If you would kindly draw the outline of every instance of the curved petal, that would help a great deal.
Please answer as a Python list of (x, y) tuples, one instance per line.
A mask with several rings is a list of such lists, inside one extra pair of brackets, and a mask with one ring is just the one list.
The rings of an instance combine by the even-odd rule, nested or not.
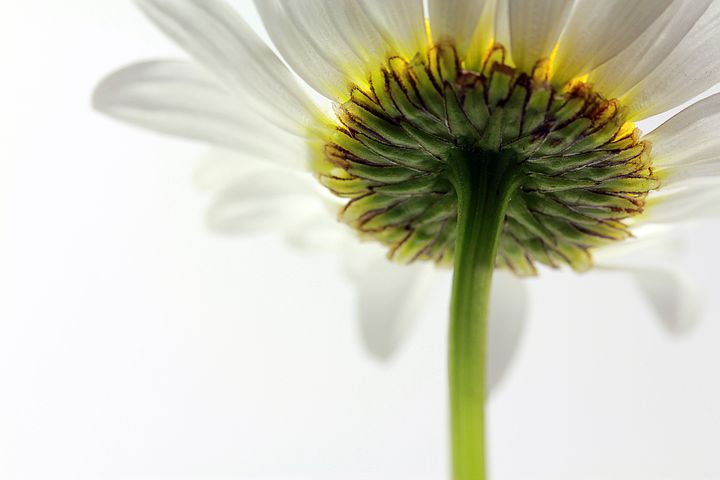
[[(409, 265), (398, 265), (386, 259), (381, 248), (371, 244), (352, 249), (346, 256), (348, 272), (359, 289), (359, 309), (361, 329), (368, 350), (379, 359), (387, 359), (393, 355), (414, 326), (424, 301), (432, 287), (434, 266), (424, 263)], [(525, 324), (527, 309), (527, 291), (523, 282), (510, 273), (498, 271), (494, 277), (490, 301), (487, 385), (489, 393), (495, 389), (510, 366), (520, 343)]]
[(321, 93), (332, 99), (348, 94), (345, 87), (348, 82), (356, 83), (366, 80), (368, 68), (383, 62), (387, 48), (384, 39), (371, 23), (356, 0), (308, 0), (301, 2), (293, 0), (255, 0), (256, 5), (272, 39), (287, 61), (300, 76)]
[(701, 290), (698, 284), (676, 265), (681, 249), (677, 228), (670, 230), (663, 228), (648, 228), (644, 232), (638, 231), (636, 239), (600, 249), (594, 253), (596, 267), (607, 270), (623, 271), (632, 275), (649, 301), (665, 328), (671, 333), (680, 334), (689, 332), (699, 321), (701, 310)]
[(638, 0), (630, 2), (626, 0), (577, 0), (576, 4), (566, 29), (561, 37), (554, 65), (553, 83), (562, 84), (575, 77), (587, 74), (622, 51), (646, 31), (668, 7), (673, 0)]
[[(339, 99), (347, 90), (348, 79), (331, 61), (332, 56), (326, 53), (337, 47), (337, 43), (333, 45), (319, 45), (316, 41), (316, 34), (319, 41), (319, 32), (312, 30), (308, 31), (301, 21), (296, 21), (286, 9), (286, 4), (280, 0), (255, 0), (256, 7), (273, 42), (285, 60), (301, 78), (317, 91), (329, 99)], [(303, 2), (302, 6), (307, 7), (311, 6)], [(296, 7), (300, 6), (300, 2), (295, 2)]]
[(686, 334), (692, 330), (699, 322), (702, 310), (701, 291), (696, 281), (685, 273), (673, 268), (649, 267), (645, 269), (636, 269), (629, 271), (647, 297), (654, 310), (664, 326), (670, 333), (678, 335)]
[(303, 126), (320, 114), (282, 62), (233, 9), (223, 0), (136, 0), (144, 12), (166, 33), (204, 65), (217, 74), (232, 88), (244, 93), (262, 115), (267, 115), (288, 130), (302, 133)]
[(714, 0), (709, 7), (675, 49), (643, 80), (626, 93), (621, 100), (628, 106), (629, 114), (635, 119), (643, 119), (667, 111), (696, 97), (720, 81), (720, 57), (717, 53), (717, 45), (720, 45), (720, 2)]
[[(253, 167), (241, 167), (232, 181), (228, 181), (221, 187), (206, 214), (206, 220), (209, 228), (219, 233), (230, 234), (241, 234), (265, 231), (290, 232), (301, 225), (327, 215), (326, 208), (309, 175), (301, 175), (288, 170), (276, 170), (270, 174), (266, 168), (255, 166)], [(242, 164), (242, 159), (236, 159)]]
[[(508, 7), (509, 0), (489, 0), (485, 2), (485, 6), (475, 27), (473, 36), (467, 47), (466, 63), (467, 69), (482, 70), (489, 50), (494, 44), (510, 45), (510, 25)], [(505, 53), (509, 55), (510, 51)]]
[(633, 87), (645, 78), (662, 63), (694, 26), (706, 11), (713, 0), (675, 0), (661, 16), (634, 42), (623, 51), (591, 73), (588, 81), (607, 98), (618, 98), (623, 96)]
[(217, 195), (206, 214), (209, 228), (220, 233), (241, 233), (267, 231), (277, 231), (283, 233), (292, 246), (303, 249), (339, 253), (344, 246), (358, 241), (350, 229), (337, 221), (337, 212), (342, 206), (336, 198), (325, 191), (312, 176), (306, 173), (299, 173), (222, 150), (213, 150), (196, 171), (196, 183), (200, 189)]
[(495, 390), (510, 367), (518, 349), (526, 323), (528, 303), (528, 297), (525, 283), (510, 273), (499, 271), (495, 271), (491, 293), (489, 316), (489, 330), (487, 378), (487, 389), (489, 394)]
[(373, 24), (378, 32), (382, 35), (386, 42), (392, 49), (408, 58), (412, 58), (415, 54), (424, 50), (428, 44), (425, 22), (424, 5), (423, 0), (363, 0), (359, 4)]
[(481, 23), (483, 12), (487, 10), (493, 0), (457, 0), (453, 1), (441, 0), (428, 0), (428, 16), (433, 39), (434, 42), (453, 40), (461, 53), (465, 52), (476, 30)]
[(129, 66), (114, 73), (100, 83), (93, 95), (93, 105), (97, 110), (116, 118), (164, 133), (235, 149), (248, 155), (283, 165), (302, 168), (305, 163), (304, 143), (301, 139), (282, 130), (261, 118), (253, 111), (249, 110), (243, 100), (230, 92), (209, 74), (190, 62), (178, 61), (152, 61)]
[[(388, 260), (380, 249), (371, 244), (352, 249), (346, 256), (348, 272), (359, 290), (358, 309), (361, 333), (367, 348), (376, 358), (385, 359), (390, 358), (414, 325), (423, 305), (423, 300), (429, 292), (432, 280), (433, 266), (425, 263), (419, 263), (411, 265), (400, 265)], [(358, 252), (364, 247), (365, 252)]]
[(536, 63), (540, 60), (550, 56), (566, 23), (575, 0), (510, 0), (509, 7), (512, 58), (517, 67), (526, 72), (531, 72)]
[(688, 182), (678, 187), (664, 190), (648, 198), (645, 213), (637, 219), (637, 223), (678, 224), (703, 219), (720, 217), (720, 179), (716, 178)]
[(720, 94), (716, 94), (700, 101), (679, 113), (645, 137), (653, 144), (654, 163), (658, 168), (659, 173), (666, 178), (665, 183), (671, 185), (683, 180), (720, 175), (720, 137), (718, 133), (720, 129)]

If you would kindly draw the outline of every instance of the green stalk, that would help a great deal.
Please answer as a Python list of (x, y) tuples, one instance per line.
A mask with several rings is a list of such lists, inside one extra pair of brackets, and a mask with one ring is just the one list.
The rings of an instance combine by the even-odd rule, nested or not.
[(459, 205), (449, 340), (449, 385), (450, 389), (453, 474), (454, 480), (482, 480), (486, 479), (485, 436), (485, 416), (488, 313), (490, 292), (498, 245), (511, 195), (517, 187), (517, 176), (514, 169), (515, 162), (501, 156), (486, 158), (467, 152), (450, 160), (450, 176), (457, 192)]

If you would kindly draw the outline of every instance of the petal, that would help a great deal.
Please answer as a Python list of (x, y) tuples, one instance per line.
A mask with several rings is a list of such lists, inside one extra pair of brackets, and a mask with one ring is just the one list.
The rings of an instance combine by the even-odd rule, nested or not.
[[(285, 3), (280, 0), (255, 0), (257, 9), (273, 42), (285, 60), (301, 78), (317, 91), (329, 99), (339, 99), (347, 90), (348, 79), (328, 58), (326, 53), (335, 48), (328, 45), (320, 45), (315, 37), (316, 32), (312, 30), (308, 31), (306, 26), (290, 17), (290, 12), (286, 11)], [(300, 2), (296, 2), (296, 7), (300, 6)]]
[(510, 0), (509, 7), (512, 58), (517, 67), (524, 71), (529, 73), (538, 61), (550, 56), (566, 23), (573, 6), (574, 0)]
[(182, 61), (154, 61), (129, 66), (107, 77), (97, 88), (93, 97), (93, 104), (96, 109), (113, 117), (164, 133), (206, 142), (235, 149), (248, 155), (268, 161), (301, 168), (305, 163), (306, 154), (303, 140), (280, 129), (260, 117), (246, 106), (242, 99), (234, 95), (209, 74), (191, 63)]
[(668, 186), (686, 179), (701, 178), (711, 175), (716, 176), (720, 175), (720, 137), (718, 133), (720, 129), (720, 94), (715, 94), (700, 101), (679, 113), (649, 134), (645, 138), (653, 144), (654, 162), (661, 176), (665, 177), (665, 182)]
[(626, 0), (578, 0), (565, 31), (561, 37), (554, 63), (553, 83), (562, 84), (575, 77), (587, 74), (621, 52), (641, 35), (668, 7), (673, 0), (637, 0), (630, 2)]
[(368, 68), (376, 66), (384, 60), (387, 48), (385, 41), (367, 17), (356, 0), (308, 0), (301, 2), (293, 0), (255, 0), (256, 5), (272, 39), (286, 60), (301, 77), (317, 90), (333, 100), (347, 94), (346, 83), (356, 83), (366, 80)]
[(698, 21), (706, 11), (713, 0), (676, 0), (668, 8), (640, 37), (621, 53), (610, 60), (591, 73), (588, 81), (607, 98), (620, 98), (646, 77), (666, 59)]
[(701, 291), (696, 281), (685, 273), (672, 268), (650, 267), (644, 269), (631, 270), (631, 274), (647, 297), (650, 303), (664, 326), (670, 333), (678, 335), (687, 334), (697, 325), (701, 317), (702, 308)]
[(453, 41), (461, 53), (466, 51), (469, 43), (472, 39), (477, 27), (481, 22), (483, 14), (492, 4), (492, 0), (457, 0), (453, 1), (441, 0), (428, 0), (428, 12), (433, 41), (437, 42), (444, 41)]
[[(426, 263), (419, 263), (408, 266), (396, 264), (386, 259), (383, 250), (375, 245), (359, 245), (346, 252), (347, 270), (359, 289), (359, 309), (362, 334), (367, 348), (372, 354), (381, 359), (386, 359), (392, 356), (412, 329), (433, 285), (434, 267)], [(527, 291), (523, 282), (509, 273), (498, 271), (494, 277), (490, 302), (487, 386), (490, 393), (497, 386), (511, 364), (519, 345), (525, 323), (527, 311)]]
[(701, 94), (720, 81), (720, 57), (716, 48), (720, 43), (720, 2), (713, 1), (704, 14), (677, 46), (652, 73), (634, 87), (621, 99), (628, 107), (630, 115), (636, 119), (642, 119), (664, 112), (682, 104)]
[(357, 286), (359, 293), (359, 316), (361, 332), (366, 346), (369, 352), (380, 359), (386, 359), (392, 356), (401, 342), (413, 327), (424, 304), (423, 300), (430, 291), (433, 275), (433, 266), (426, 263), (418, 263), (411, 265), (399, 265), (388, 260), (381, 248), (371, 245), (359, 245), (346, 253), (348, 271)]
[(196, 184), (203, 190), (217, 195), (207, 214), (208, 226), (219, 233), (242, 233), (266, 231), (275, 231), (283, 233), (292, 246), (303, 249), (339, 253), (344, 245), (357, 241), (349, 228), (337, 221), (337, 213), (341, 205), (321, 187), (313, 177), (235, 154), (224, 150), (213, 150), (196, 171)]
[(499, 271), (495, 271), (491, 293), (489, 316), (489, 330), (487, 380), (487, 387), (489, 394), (496, 388), (510, 367), (518, 349), (526, 323), (528, 298), (526, 286), (524, 282), (510, 273)]
[(677, 230), (667, 226), (649, 225), (644, 225), (640, 227), (633, 227), (633, 237), (627, 240), (607, 245), (592, 251), (594, 264), (597, 267), (608, 270), (637, 268), (641, 269), (657, 263), (659, 259), (665, 261), (669, 259), (678, 257), (681, 247)]
[(654, 228), (647, 228), (643, 230), (635, 230), (636, 238), (631, 240), (597, 250), (594, 254), (595, 266), (601, 269), (629, 272), (637, 282), (664, 326), (669, 332), (677, 334), (687, 333), (699, 321), (701, 310), (701, 290), (698, 284), (681, 270), (677, 265), (680, 258), (681, 246), (678, 229)]
[(338, 254), (342, 251), (343, 246), (347, 245), (352, 242), (360, 241), (351, 229), (336, 219), (338, 208), (333, 213), (325, 211), (325, 215), (318, 215), (309, 219), (305, 222), (298, 225), (287, 232), (287, 239), (291, 245), (299, 249), (323, 252), (330, 252)]
[(267, 115), (287, 128), (296, 132), (319, 114), (316, 108), (302, 90), (283, 63), (234, 10), (223, 0), (136, 0), (140, 7), (160, 28), (204, 65), (217, 74), (232, 88), (244, 93), (261, 114)]
[(720, 179), (706, 179), (688, 182), (675, 188), (662, 191), (648, 198), (645, 211), (641, 217), (637, 219), (638, 223), (673, 224), (685, 223), (703, 219), (720, 217)]
[(230, 234), (241, 234), (270, 231), (287, 233), (301, 225), (328, 214), (320, 196), (316, 191), (309, 175), (296, 174), (288, 170), (277, 171), (270, 175), (266, 169), (248, 169), (220, 191), (207, 211), (206, 220), (209, 228), (219, 233)]
[(391, 48), (408, 58), (412, 58), (415, 54), (426, 49), (428, 44), (426, 29), (423, 0), (365, 0), (358, 3)]
[(466, 65), (468, 69), (473, 69), (478, 71), (482, 70), (490, 48), (495, 44), (510, 45), (510, 26), (508, 0), (487, 0), (484, 10), (477, 23), (472, 40), (468, 46), (468, 51), (466, 61)]

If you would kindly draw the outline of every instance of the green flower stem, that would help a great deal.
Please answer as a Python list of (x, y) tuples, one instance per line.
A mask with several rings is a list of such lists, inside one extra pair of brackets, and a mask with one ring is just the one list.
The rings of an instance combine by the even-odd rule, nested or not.
[(514, 161), (496, 154), (488, 159), (480, 153), (462, 152), (450, 160), (450, 176), (457, 192), (459, 205), (449, 343), (449, 385), (450, 389), (453, 471), (453, 480), (482, 480), (486, 479), (485, 456), (485, 415), (488, 312), (490, 292), (498, 245), (511, 195), (516, 190), (518, 177), (515, 172)]

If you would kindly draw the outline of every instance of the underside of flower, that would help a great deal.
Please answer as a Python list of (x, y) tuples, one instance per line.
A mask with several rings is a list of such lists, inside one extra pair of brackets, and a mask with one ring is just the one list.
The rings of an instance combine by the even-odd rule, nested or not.
[(491, 169), (496, 165), (513, 176), (513, 186), (498, 247), (497, 266), (509, 269), (519, 275), (535, 275), (538, 262), (555, 268), (565, 264), (580, 272), (592, 266), (591, 249), (631, 237), (626, 221), (643, 211), (647, 194), (660, 186), (652, 167), (651, 147), (627, 121), (619, 101), (604, 98), (587, 84), (575, 81), (558, 90), (547, 81), (549, 61), (538, 62), (532, 74), (522, 73), (506, 63), (504, 47), (494, 46), (480, 71), (465, 70), (453, 47), (440, 45), (410, 60), (395, 56), (370, 77), (367, 85), (351, 87), (349, 100), (335, 109), (339, 123), (313, 163), (321, 182), (335, 194), (349, 199), (339, 218), (365, 235), (390, 247), (389, 256), (402, 264), (424, 259), (451, 266), (454, 255), (458, 214), (457, 169), (451, 164), (455, 161), (487, 163)]

